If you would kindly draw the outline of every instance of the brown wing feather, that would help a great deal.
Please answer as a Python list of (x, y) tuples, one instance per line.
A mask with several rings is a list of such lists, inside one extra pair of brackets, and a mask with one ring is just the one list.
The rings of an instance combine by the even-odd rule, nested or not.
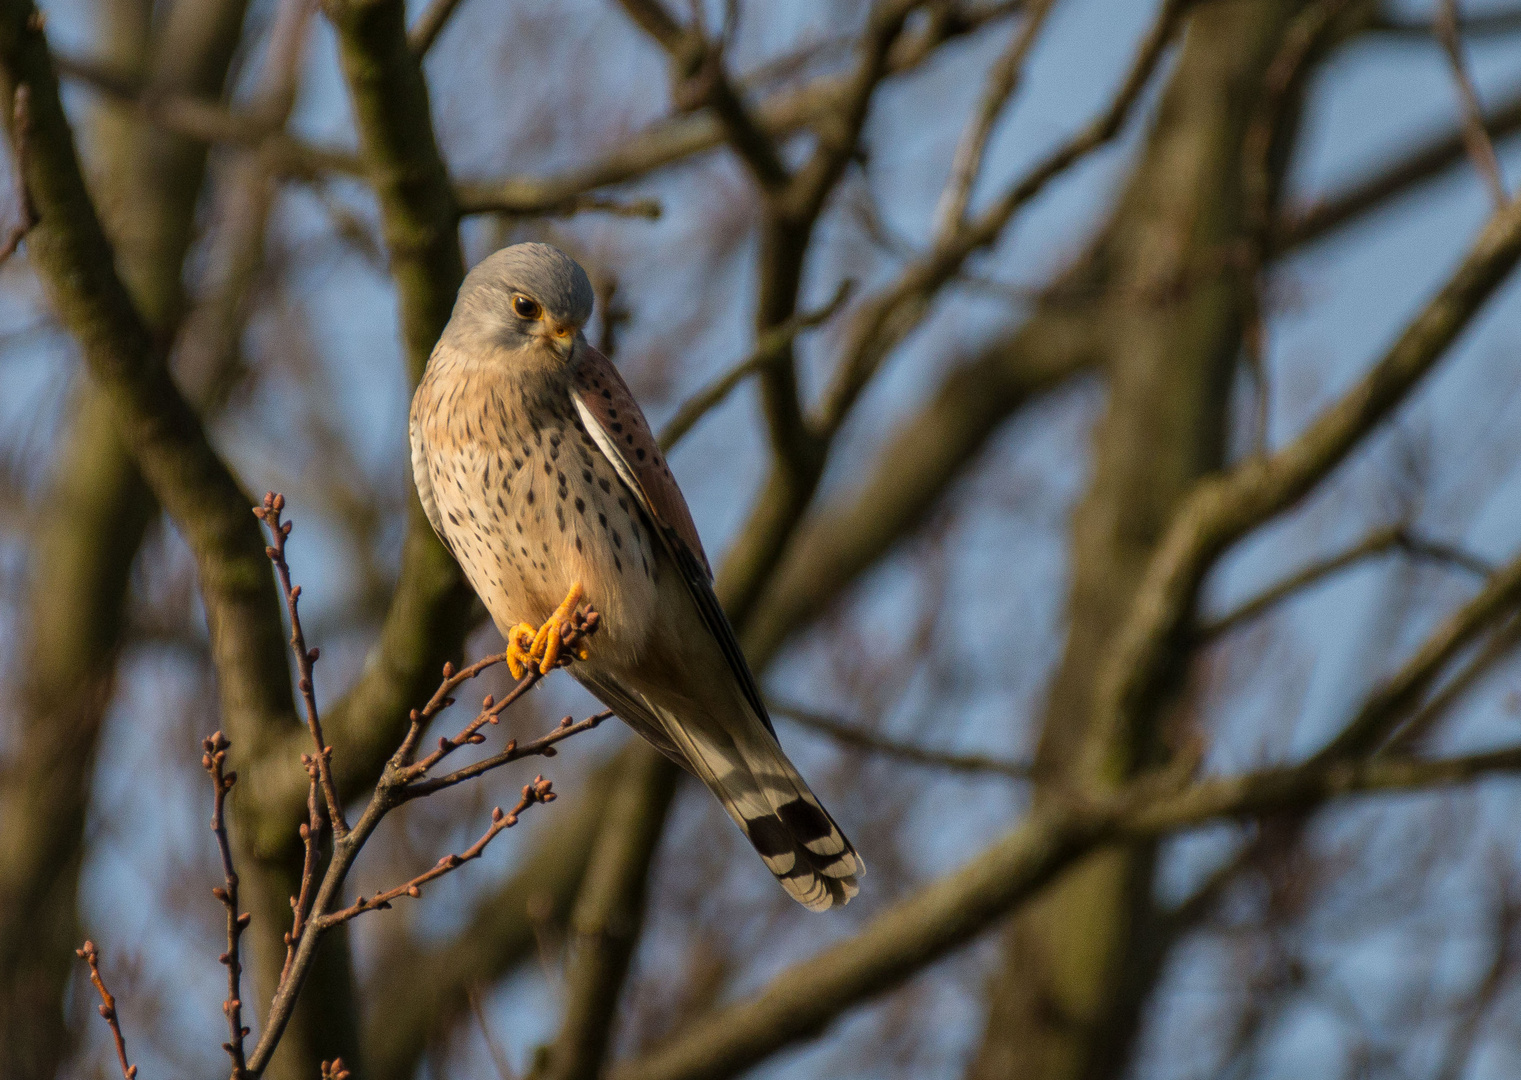
[(595, 430), (590, 433), (642, 508), (651, 518), (654, 529), (674, 561), (707, 628), (713, 634), (754, 713), (774, 738), (774, 729), (756, 683), (734, 633), (712, 587), (712, 573), (689, 510), (640, 407), (610, 360), (589, 345), (580, 347), (582, 353), (572, 380), (578, 400)]
[(577, 350), (581, 353), (574, 375), (574, 383), (581, 400), (616, 445), (641, 490), (634, 492), (660, 524), (673, 531), (699, 560), (710, 578), (711, 572), (698, 533), (684, 498), (672, 475), (656, 440), (636, 400), (612, 362), (592, 346), (586, 345)]

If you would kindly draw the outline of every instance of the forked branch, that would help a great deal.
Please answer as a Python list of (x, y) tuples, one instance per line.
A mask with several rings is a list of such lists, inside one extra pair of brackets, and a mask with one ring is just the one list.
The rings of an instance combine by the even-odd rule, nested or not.
[[(238, 1080), (261, 1075), (280, 1042), (323, 933), (365, 912), (386, 908), (401, 895), (420, 896), (422, 886), (480, 856), (497, 835), (516, 824), (528, 806), (554, 800), (551, 782), (540, 776), (524, 788), (519, 803), (508, 813), (496, 807), (488, 831), (464, 853), (445, 856), (433, 868), (390, 890), (341, 908), (337, 898), (357, 857), (385, 815), (398, 806), (528, 755), (554, 756), (556, 743), (596, 726), (611, 714), (602, 713), (575, 724), (567, 717), (554, 731), (521, 746), (513, 741), (497, 755), (437, 779), (427, 779), (429, 770), (459, 747), (484, 742), (483, 726), (497, 723), (500, 713), (545, 677), (543, 667), (531, 666), (513, 690), (499, 702), (488, 694), (478, 715), (453, 738), (441, 738), (435, 751), (420, 761), (413, 761), (426, 725), (454, 701), (452, 695), (466, 682), (496, 664), (508, 662), (508, 652), (489, 657), (459, 670), (446, 663), (440, 685), (423, 707), (412, 711), (408, 732), (388, 762), (362, 814), (352, 828), (335, 829), (328, 865), (318, 880), (319, 848), (323, 806), (317, 794), (331, 783), (324, 771), (330, 752), (322, 741), (311, 672), (318, 650), (306, 646), (298, 605), (300, 587), (291, 584), (284, 546), (292, 525), (281, 519), (284, 497), (270, 492), (256, 512), (276, 537), (267, 551), (285, 593), (292, 624), (291, 645), (297, 659), (302, 692), (308, 703), (308, 721), (318, 753), (302, 758), (311, 779), (308, 820), (301, 828), (306, 854), (299, 896), (292, 898), (293, 925), (286, 937), (287, 959), (269, 1009), (266, 1025)], [(583, 650), (574, 647), (597, 631), (599, 619), (595, 611), (577, 610), (572, 614), (556, 667), (570, 664)], [(335, 826), (340, 822), (334, 797), (326, 807)], [(332, 1063), (332, 1075), (342, 1075), (342, 1062)], [(215, 743), (218, 753), (225, 753), (225, 739)], [(220, 760), (208, 750), (214, 768)]]
[[(224, 1048), (232, 1059), (231, 1080), (251, 1080), (262, 1074), (281, 1040), (322, 934), (366, 912), (385, 909), (401, 896), (420, 897), (423, 886), (482, 856), (496, 836), (517, 824), (522, 813), (535, 804), (547, 804), (556, 798), (550, 781), (540, 775), (523, 787), (520, 801), (509, 811), (494, 808), (487, 831), (463, 853), (445, 855), (430, 869), (393, 888), (340, 908), (336, 899), (358, 855), (385, 815), (396, 807), (527, 756), (554, 757), (557, 744), (606, 720), (612, 713), (603, 711), (576, 724), (567, 716), (555, 729), (523, 745), (510, 741), (503, 752), (439, 778), (427, 779), (428, 771), (456, 748), (485, 741), (480, 728), (497, 722), (500, 713), (545, 676), (541, 667), (531, 667), (514, 689), (498, 703), (488, 694), (478, 715), (453, 738), (441, 738), (437, 749), (422, 761), (412, 762), (416, 746), (427, 723), (452, 702), (451, 693), (487, 668), (507, 661), (507, 653), (486, 658), (459, 671), (446, 664), (442, 682), (427, 704), (412, 713), (410, 731), (388, 763), (364, 811), (352, 829), (335, 832), (327, 867), (318, 880), (323, 813), (321, 798), (323, 754), (302, 756), (310, 779), (309, 820), (300, 827), (306, 855), (299, 895), (292, 898), (293, 926), (286, 935), (287, 955), (259, 1042), (247, 1056), (243, 1044), (250, 1030), (242, 1024), (240, 939), (251, 918), (238, 910), (238, 880), (224, 818), (226, 796), (238, 778), (224, 769), (230, 742), (220, 731), (203, 740), (203, 764), (213, 784), (212, 829), (217, 838), (225, 882), (212, 891), (226, 909), (228, 948), (219, 960), (228, 968), (228, 991), (223, 1006), (231, 1035)], [(292, 647), (301, 665), (302, 691), (314, 703), (310, 669), (318, 650), (306, 648), (298, 611), (299, 586), (291, 586), (283, 548), (292, 526), (280, 519), (284, 498), (271, 492), (257, 511), (276, 537), (268, 552), (287, 595), (292, 623)], [(129, 1063), (113, 997), (100, 977), (97, 949), (88, 941), (76, 952), (90, 964), (91, 978), (103, 1001), (100, 1011), (111, 1027), (125, 1080), (134, 1080), (137, 1069)], [(557, 666), (566, 666), (584, 651), (573, 647), (597, 631), (598, 615), (590, 610), (574, 612)], [(341, 1080), (349, 1075), (341, 1060), (323, 1064), (323, 1078)], [(313, 703), (308, 718), (320, 747), (320, 728)]]

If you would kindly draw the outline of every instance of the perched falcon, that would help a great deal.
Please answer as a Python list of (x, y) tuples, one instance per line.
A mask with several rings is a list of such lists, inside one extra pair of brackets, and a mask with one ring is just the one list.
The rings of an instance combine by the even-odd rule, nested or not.
[(691, 515), (637, 403), (611, 362), (588, 344), (582, 330), (594, 307), (588, 275), (571, 257), (546, 244), (519, 244), (497, 251), (469, 272), (411, 405), (410, 433), (415, 484), (430, 522), (461, 565), (502, 634), (520, 647), (540, 626), (535, 660), (582, 593), (603, 620), (583, 659), (568, 669), (640, 735), (708, 785), (790, 895), (811, 910), (824, 910), (853, 898), (864, 863), (781, 749), (751, 671), (713, 590), (711, 572)]

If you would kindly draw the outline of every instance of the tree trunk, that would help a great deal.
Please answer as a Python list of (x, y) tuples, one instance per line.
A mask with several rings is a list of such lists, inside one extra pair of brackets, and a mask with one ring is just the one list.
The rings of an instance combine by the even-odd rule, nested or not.
[[(1160, 757), (1161, 708), (1144, 730), (1119, 734), (1131, 744), (1091, 753), (1091, 691), (1115, 629), (1128, 608), (1145, 564), (1179, 500), (1203, 475), (1222, 466), (1231, 382), (1240, 347), (1247, 291), (1236, 261), (1247, 231), (1243, 194), (1243, 143), (1270, 65), (1298, 4), (1290, 0), (1219, 0), (1194, 13), (1146, 145), (1095, 254), (1101, 290), (1091, 302), (1109, 388), (1105, 414), (1095, 433), (1093, 479), (1073, 518), (1068, 642), (1050, 692), (1037, 758), (1045, 784), (1111, 783), (1124, 777), (1084, 775), (1094, 760), (1121, 761), (1126, 772)], [(1164, 952), (1151, 900), (1155, 850), (1147, 846), (1107, 851), (1084, 861), (1024, 910), (1007, 929), (984, 1038), (967, 1074), (974, 1080), (1074, 1080), (1117, 1076), (1127, 1063), (1140, 1011)]]

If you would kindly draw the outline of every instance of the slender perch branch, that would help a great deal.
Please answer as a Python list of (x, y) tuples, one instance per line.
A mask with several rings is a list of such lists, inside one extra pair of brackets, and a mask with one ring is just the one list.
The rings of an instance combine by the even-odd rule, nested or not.
[(1496, 209), (1502, 208), (1509, 201), (1495, 148), (1485, 126), (1481, 103), (1470, 73), (1459, 34), (1457, 0), (1439, 0), (1432, 28), (1447, 57), (1459, 96), (1464, 140), (1468, 154), (1486, 184)]
[(402, 884), (368, 898), (361, 896), (349, 907), (323, 915), (317, 921), (318, 930), (325, 930), (356, 917), (367, 911), (390, 909), (391, 901), (404, 895), (416, 898), (421, 897), (421, 886), (454, 870), (465, 862), (479, 858), (489, 843), (503, 831), (516, 825), (521, 814), (534, 804), (551, 802), (557, 797), (548, 780), (538, 775), (532, 784), (523, 786), (521, 800), (505, 815), (499, 806), (493, 809), (489, 828), (479, 839), (462, 853), (446, 855), (432, 868)]
[(228, 992), (222, 1007), (229, 1023), (229, 1041), (223, 1045), (233, 1062), (231, 1080), (244, 1080), (246, 1069), (244, 1042), (250, 1030), (242, 1022), (240, 939), (251, 918), (250, 914), (239, 912), (238, 891), (239, 879), (234, 867), (232, 853), (224, 818), (225, 799), (237, 780), (237, 774), (224, 769), (229, 740), (220, 731), (203, 740), (203, 766), (211, 777), (214, 795), (213, 812), (210, 827), (216, 836), (224, 874), (224, 885), (213, 889), (213, 894), (225, 906), (227, 917), (227, 949), (218, 959), (228, 970)]
[(614, 715), (609, 709), (574, 723), (566, 716), (556, 729), (528, 743), (520, 745), (513, 741), (500, 753), (440, 777), (412, 782), (401, 789), (401, 799), (406, 801), (425, 796), (474, 778), (501, 766), (528, 756), (554, 757), (557, 753), (554, 745), (581, 732), (592, 730)]
[(285, 499), (277, 493), (267, 493), (261, 506), (254, 509), (254, 515), (270, 529), (271, 543), (266, 548), (266, 554), (275, 568), (290, 618), (291, 628), (290, 644), (298, 666), (298, 686), (304, 702), (308, 725), (314, 745), (314, 756), (328, 815), (337, 836), (341, 839), (349, 831), (331, 772), (331, 749), (324, 740), (315, 696), (314, 666), (320, 655), (319, 648), (307, 648), (298, 613), (301, 586), (292, 584), (289, 567), (285, 557), (285, 548), (293, 523), (280, 521)]
[[(261, 1076), (285, 1032), (322, 934), (366, 911), (384, 908), (401, 895), (420, 896), (421, 886), (481, 855), (493, 838), (516, 823), (529, 806), (554, 800), (551, 784), (541, 776), (523, 789), (522, 801), (507, 814), (495, 808), (489, 830), (463, 854), (446, 856), (432, 869), (395, 888), (341, 909), (336, 907), (338, 894), (360, 852), (385, 815), (400, 805), (529, 755), (555, 756), (557, 743), (596, 726), (612, 714), (602, 713), (573, 724), (568, 716), (554, 731), (522, 745), (511, 741), (502, 753), (437, 779), (426, 779), (427, 772), (456, 748), (485, 741), (480, 728), (497, 722), (500, 713), (545, 677), (545, 667), (569, 665), (581, 651), (574, 646), (598, 630), (599, 618), (595, 611), (572, 610), (557, 664), (531, 666), (514, 689), (499, 702), (488, 694), (478, 715), (453, 738), (441, 738), (435, 751), (419, 762), (413, 760), (425, 726), (454, 700), (451, 696), (463, 683), (496, 664), (508, 661), (508, 653), (488, 657), (459, 671), (445, 663), (442, 681), (422, 709), (411, 710), (408, 731), (386, 765), (358, 822), (340, 829), (335, 795), (326, 807), (335, 832), (331, 856), (325, 871), (317, 878), (318, 852), (323, 806), (317, 791), (331, 791), (331, 780), (324, 770), (330, 752), (322, 739), (311, 672), (319, 651), (306, 645), (299, 612), (300, 587), (291, 583), (284, 545), (292, 524), (281, 520), (284, 498), (269, 492), (256, 512), (275, 538), (266, 551), (285, 593), (292, 624), (290, 643), (296, 658), (316, 753), (302, 756), (309, 778), (308, 821), (300, 827), (306, 856), (299, 895), (292, 898), (293, 926), (286, 936), (287, 956), (260, 1039), (243, 1067), (239, 1063), (243, 1030), (237, 1021), (228, 1049), (235, 1059), (235, 1080)], [(206, 766), (217, 789), (216, 822), (231, 778), (220, 771), (228, 743), (219, 734), (206, 741)], [(218, 894), (235, 911), (235, 876), (224, 848), (224, 867), (230, 885)], [(230, 983), (228, 1013), (232, 1024), (238, 990)], [(247, 917), (229, 915), (232, 928), (240, 930)], [(228, 955), (236, 966), (235, 937)], [(566, 601), (568, 607), (579, 595), (579, 586)]]
[(110, 1027), (124, 1080), (134, 1080), (138, 1067), (129, 1063), (123, 1034), (120, 1025), (114, 997), (108, 990), (100, 973), (98, 963), (98, 950), (92, 941), (87, 940), (82, 947), (76, 950), (76, 954), (87, 961), (90, 972), (90, 979), (103, 1001), (98, 1010)]

